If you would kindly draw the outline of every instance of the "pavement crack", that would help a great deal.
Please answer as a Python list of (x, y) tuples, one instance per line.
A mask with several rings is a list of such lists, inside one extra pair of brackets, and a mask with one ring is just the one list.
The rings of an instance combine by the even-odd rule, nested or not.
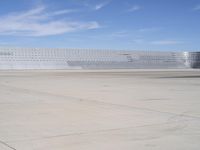
[(64, 137), (77, 136), (84, 136), (94, 134), (106, 134), (106, 133), (108, 134), (109, 132), (113, 132), (122, 130), (133, 129), (149, 127), (159, 126), (164, 125), (169, 125), (175, 123), (177, 123), (172, 121), (170, 123), (169, 121), (167, 122), (160, 123), (150, 124), (135, 126), (124, 127), (105, 129), (90, 131), (87, 132), (87, 131), (71, 133), (62, 134), (56, 135), (46, 136), (35, 138), (26, 139), (22, 140), (8, 141), (6, 142), (14, 143), (18, 142), (31, 141), (35, 141), (46, 140), (51, 139)]
[(0, 141), (0, 145), (1, 144), (9, 148), (9, 149), (16, 150), (18, 150), (7, 143), (3, 141)]
[[(121, 108), (133, 110), (142, 110), (142, 111), (158, 113), (162, 114), (166, 114), (174, 116), (178, 116), (181, 114), (177, 113), (165, 111), (162, 111), (149, 108), (140, 107), (136, 106), (130, 106), (122, 104), (111, 103), (102, 101), (96, 100), (87, 99), (73, 96), (69, 96), (57, 94), (54, 94), (49, 92), (41, 91), (43, 92), (36, 90), (23, 88), (21, 87), (15, 87), (10, 85), (0, 84), (2, 86), (12, 88), (12, 89), (20, 91), (20, 92), (36, 94), (35, 93), (42, 95), (50, 95), (55, 97), (59, 97), (66, 100), (69, 99), (73, 100), (77, 102), (81, 102), (82, 104), (91, 103), (95, 104), (97, 106), (101, 105), (104, 106), (112, 106), (116, 108)], [(189, 118), (196, 119), (200, 120), (200, 117), (198, 116), (189, 115), (185, 114), (180, 115), (183, 117)]]

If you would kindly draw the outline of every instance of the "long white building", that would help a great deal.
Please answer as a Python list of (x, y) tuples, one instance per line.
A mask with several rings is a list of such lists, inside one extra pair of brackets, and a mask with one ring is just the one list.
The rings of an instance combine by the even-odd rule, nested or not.
[(49, 49), (35, 48), (0, 48), (0, 69), (130, 69), (165, 69), (169, 68), (173, 69), (184, 68), (200, 68), (200, 52), (167, 52), (137, 51), (130, 51), (118, 50), (120, 51), (112, 50), (99, 50), (77, 49), (57, 49), (53, 48)]

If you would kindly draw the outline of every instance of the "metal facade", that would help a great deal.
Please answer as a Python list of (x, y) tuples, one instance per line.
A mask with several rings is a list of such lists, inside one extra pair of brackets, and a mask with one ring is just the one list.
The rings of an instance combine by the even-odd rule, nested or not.
[(169, 68), (173, 69), (184, 68), (200, 68), (200, 52), (163, 52), (141, 51), (127, 51), (121, 50), (123, 51), (106, 50), (68, 49), (51, 49), (29, 48), (0, 48), (0, 69), (130, 69), (165, 69)]

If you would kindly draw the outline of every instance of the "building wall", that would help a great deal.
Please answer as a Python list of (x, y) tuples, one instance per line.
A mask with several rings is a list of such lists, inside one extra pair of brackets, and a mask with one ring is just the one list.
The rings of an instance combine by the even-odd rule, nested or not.
[(106, 50), (68, 49), (48, 49), (26, 48), (0, 48), (0, 69), (112, 69), (119, 68), (123, 69), (130, 68), (153, 69), (178, 68), (200, 68), (200, 52), (163, 52), (141, 51), (120, 51)]

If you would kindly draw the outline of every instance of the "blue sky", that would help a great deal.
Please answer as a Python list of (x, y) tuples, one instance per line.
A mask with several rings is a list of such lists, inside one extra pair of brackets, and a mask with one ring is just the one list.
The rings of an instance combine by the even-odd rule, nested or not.
[(200, 0), (0, 0), (0, 47), (21, 47), (74, 48), (116, 49), (135, 50), (169, 50), (186, 51), (184, 50), (195, 51), (200, 50)]

